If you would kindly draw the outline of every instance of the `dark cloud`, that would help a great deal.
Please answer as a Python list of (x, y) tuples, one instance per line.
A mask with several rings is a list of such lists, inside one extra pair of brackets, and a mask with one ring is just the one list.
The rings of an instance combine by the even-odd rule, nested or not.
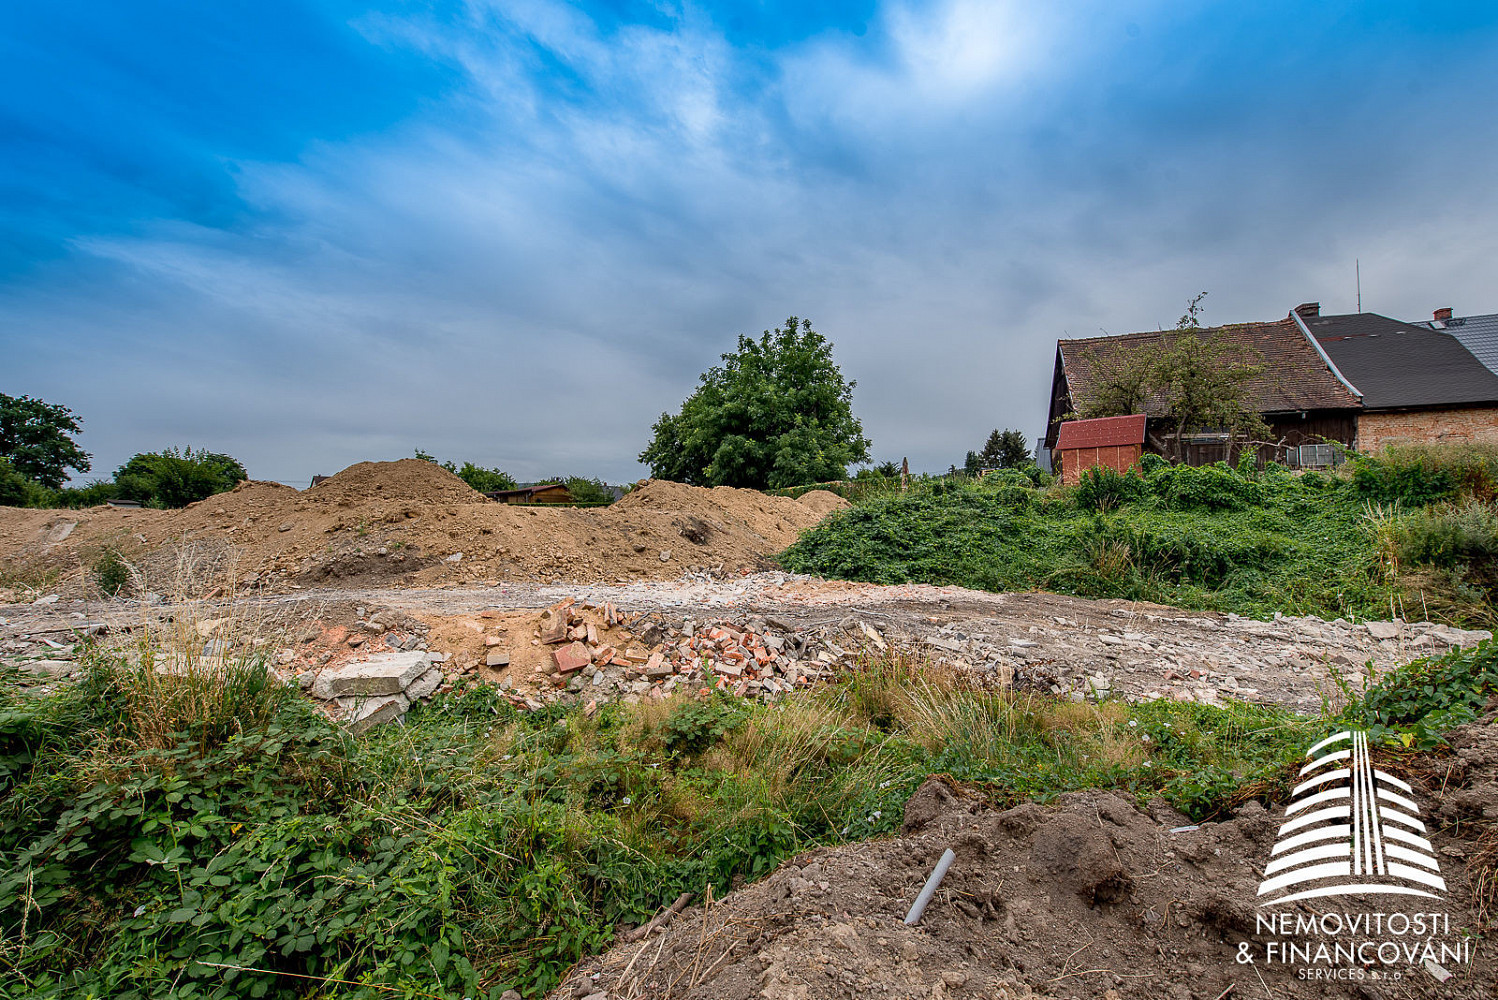
[(62, 258), (35, 262), (0, 290), (0, 334), (12, 359), (0, 389), (69, 402), (86, 418), (86, 443), (110, 469), (134, 451), (185, 442), (235, 453), (258, 476), (299, 481), (361, 459), (401, 457), (415, 448), (504, 467), (523, 478), (569, 470), (629, 480), (653, 419), (677, 403), (736, 336), (805, 315), (834, 340), (878, 459), (909, 456), (914, 467), (945, 468), (999, 425), (1041, 432), (1055, 338), (1169, 325), (1193, 293), (1206, 289), (1209, 321), (1276, 317), (1306, 298), (1350, 310), (1353, 258), (1362, 258), (1365, 306), (1414, 317), (1437, 305), (1492, 312), (1494, 110), (1484, 75), (1495, 41), (1488, 27), (1441, 26), (1438, 41), (1460, 60), (1438, 67), (1409, 45), (1406, 22), (1349, 25), (1339, 13), (1142, 7), (1116, 15), (1107, 4), (1049, 9), (977, 2), (890, 6), (758, 45), (709, 9), (633, 21), (626, 10), (595, 19), (564, 5), (477, 3), (442, 17), (363, 16), (355, 23), (372, 51), (443, 83), (397, 121), (361, 134), (308, 139), (293, 155), (268, 153), (225, 160), (236, 209), (231, 218), (146, 214), (71, 232)]

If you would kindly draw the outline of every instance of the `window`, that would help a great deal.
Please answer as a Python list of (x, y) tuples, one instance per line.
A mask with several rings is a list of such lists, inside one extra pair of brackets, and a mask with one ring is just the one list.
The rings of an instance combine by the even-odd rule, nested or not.
[(1288, 449), (1289, 465), (1304, 468), (1327, 468), (1341, 464), (1341, 453), (1335, 445), (1322, 443), (1306, 445)]

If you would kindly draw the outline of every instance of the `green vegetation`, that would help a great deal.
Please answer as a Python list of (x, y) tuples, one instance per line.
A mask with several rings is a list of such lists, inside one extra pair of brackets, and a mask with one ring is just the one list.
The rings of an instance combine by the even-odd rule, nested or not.
[(604, 505), (613, 503), (615, 499), (612, 489), (600, 479), (592, 479), (576, 476), (556, 476), (541, 481), (548, 483), (561, 483), (567, 486), (574, 502), (579, 504)]
[(1342, 718), (1388, 740), (1405, 733), (1404, 743), (1428, 746), (1438, 743), (1441, 732), (1477, 718), (1498, 692), (1498, 642), (1488, 640), (1471, 649), (1454, 649), (1444, 655), (1419, 659), (1385, 675), (1344, 711)]
[[(68, 407), (25, 396), (15, 397), (0, 393), (0, 458), (10, 470), (27, 480), (47, 489), (57, 490), (67, 478), (69, 469), (84, 473), (90, 469), (90, 456), (79, 448), (72, 437), (81, 430), (79, 421)], [(0, 490), (6, 489), (4, 472), (0, 469)]]
[(490, 688), (470, 688), (414, 708), (405, 721), (352, 739), (269, 679), (260, 660), (224, 663), (194, 658), (163, 675), (148, 651), (139, 666), (96, 653), (81, 686), (43, 699), (0, 698), (0, 970), (12, 995), (42, 997), (299, 997), (323, 979), (337, 996), (494, 996), (511, 985), (537, 997), (577, 958), (605, 947), (620, 924), (641, 922), (683, 891), (724, 890), (810, 847), (888, 833), (898, 828), (904, 801), (929, 773), (946, 773), (989, 793), (999, 805), (1096, 786), (1169, 797), (1197, 817), (1218, 811), (1250, 789), (1283, 791), (1293, 761), (1325, 726), (1275, 710), (1245, 707), (1082, 705), (971, 689), (956, 677), (901, 661), (877, 663), (825, 691), (772, 705), (717, 699), (606, 707), (591, 719), (576, 711), (518, 714)]
[(497, 468), (485, 468), (466, 461), (460, 467), (451, 461), (439, 461), (433, 456), (417, 448), (414, 457), (437, 464), (456, 475), (477, 492), (496, 492), (516, 489), (519, 485), (514, 478)]
[(137, 454), (117, 470), (114, 483), (115, 498), (136, 501), (146, 506), (161, 508), (179, 508), (221, 492), (226, 492), (249, 477), (244, 467), (231, 456), (189, 448), (165, 448), (161, 452)]
[(1498, 451), (1470, 448), (1449, 451), (1429, 448), (1396, 449), (1377, 458), (1354, 456), (1347, 474), (1293, 473), (1282, 467), (1174, 466), (1145, 455), (1142, 471), (1121, 474), (1105, 469), (1088, 470), (1077, 487), (1031, 488), (1036, 481), (1013, 471), (974, 482), (937, 481), (850, 497), (856, 505), (829, 518), (780, 556), (788, 570), (881, 583), (919, 582), (994, 590), (1042, 589), (1094, 597), (1118, 597), (1266, 617), (1275, 612), (1416, 620), (1434, 616), (1461, 624), (1491, 624), (1498, 587), (1498, 513), (1492, 505)]
[[(1200, 328), (1201, 303), (1207, 292), (1192, 297), (1174, 329), (1162, 334), (1159, 341), (1149, 342), (1095, 359), (1100, 378), (1080, 407), (1080, 417), (1090, 418), (1146, 413), (1146, 406), (1175, 427), (1171, 439), (1171, 455), (1183, 455), (1182, 437), (1187, 431), (1205, 428), (1228, 430), (1230, 457), (1245, 440), (1265, 439), (1270, 433), (1258, 410), (1254, 384), (1264, 370), (1262, 355), (1224, 331), (1208, 332)], [(1094, 354), (1105, 348), (1093, 347)]]
[(810, 321), (792, 317), (772, 333), (766, 330), (759, 340), (740, 335), (736, 352), (722, 355), (722, 364), (701, 375), (701, 384), (676, 414), (663, 414), (654, 427), (654, 438), (639, 457), (654, 477), (704, 486), (780, 488), (844, 479), (847, 467), (869, 460), (869, 443), (852, 411), (851, 398), (855, 382), (845, 380), (832, 358), (832, 344), (813, 330)]

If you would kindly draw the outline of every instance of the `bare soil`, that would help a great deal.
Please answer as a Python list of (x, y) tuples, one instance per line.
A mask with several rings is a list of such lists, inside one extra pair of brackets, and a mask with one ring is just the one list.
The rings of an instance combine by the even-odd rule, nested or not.
[[(1140, 805), (1125, 795), (1104, 792), (1068, 793), (1049, 806), (1028, 803), (1002, 812), (934, 777), (908, 801), (902, 837), (809, 852), (760, 882), (685, 911), (652, 936), (619, 944), (601, 957), (582, 963), (552, 998), (695, 1000), (943, 1000), (959, 998), (1103, 998), (1107, 1000), (1225, 1000), (1229, 997), (1492, 998), (1497, 985), (1491, 937), (1475, 939), (1471, 962), (1428, 970), (1422, 962), (1366, 970), (1355, 966), (1351, 980), (1304, 979), (1295, 964), (1239, 961), (1243, 942), (1261, 946), (1269, 939), (1256, 922), (1257, 888), (1284, 810), (1249, 801), (1229, 821), (1195, 826), (1160, 802)], [(1441, 824), (1433, 838), (1449, 890), (1443, 903), (1384, 896), (1349, 897), (1298, 912), (1435, 912), (1450, 915), (1451, 943), (1480, 924), (1472, 883), (1492, 868), (1473, 863), (1492, 847), (1498, 800), (1498, 728), (1491, 718), (1454, 734), (1455, 753), (1405, 774), (1416, 778), (1423, 813)], [(901, 923), (927, 876), (947, 847), (958, 857), (919, 925)]]
[(254, 480), (178, 511), (97, 507), (83, 511), (44, 511), (0, 508), (0, 576), (12, 579), (11, 600), (26, 596), (25, 582), (73, 597), (97, 592), (90, 569), (106, 549), (114, 549), (142, 572), (144, 589), (166, 588), (178, 582), (185, 551), (192, 561), (212, 563), (213, 577), (231, 576), (236, 585), (278, 592), (307, 587), (348, 586), (371, 587), (518, 581), (604, 581), (671, 579), (690, 569), (733, 573), (768, 567), (768, 558), (846, 501), (822, 491), (796, 500), (731, 488), (705, 489), (649, 480), (610, 507), (588, 509), (493, 503), (432, 462), (408, 458), (397, 462), (361, 463), (306, 491)]

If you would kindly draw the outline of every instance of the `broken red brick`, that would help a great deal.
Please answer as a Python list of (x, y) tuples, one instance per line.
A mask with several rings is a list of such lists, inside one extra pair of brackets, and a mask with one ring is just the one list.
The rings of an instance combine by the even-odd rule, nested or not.
[(577, 671), (591, 664), (592, 658), (587, 648), (579, 642), (573, 642), (553, 652), (553, 657), (559, 673), (565, 674)]

